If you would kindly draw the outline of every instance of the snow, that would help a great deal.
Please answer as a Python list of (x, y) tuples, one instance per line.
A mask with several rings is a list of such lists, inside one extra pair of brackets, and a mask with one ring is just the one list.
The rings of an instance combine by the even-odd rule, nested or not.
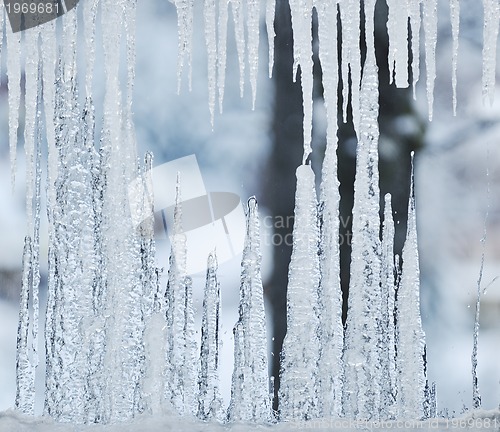
[(343, 431), (362, 430), (373, 430), (420, 431), (425, 432), (455, 430), (497, 430), (500, 423), (500, 410), (477, 410), (451, 420), (439, 418), (420, 421), (405, 420), (384, 422), (371, 422), (332, 418), (320, 418), (309, 422), (299, 421), (288, 422), (272, 426), (256, 425), (251, 425), (247, 423), (238, 423), (230, 425), (221, 425), (214, 422), (208, 423), (186, 418), (182, 418), (169, 414), (158, 416), (141, 415), (135, 421), (108, 425), (75, 426), (62, 423), (56, 423), (47, 418), (34, 418), (22, 415), (12, 410), (0, 412), (0, 430), (12, 432), (73, 432), (77, 431), (104, 432), (134, 432), (139, 429), (144, 432), (171, 431), (187, 432), (196, 431), (220, 432), (227, 431), (241, 432), (250, 431), (274, 431), (279, 432), (293, 430), (301, 431), (314, 430), (322, 431), (333, 430)]

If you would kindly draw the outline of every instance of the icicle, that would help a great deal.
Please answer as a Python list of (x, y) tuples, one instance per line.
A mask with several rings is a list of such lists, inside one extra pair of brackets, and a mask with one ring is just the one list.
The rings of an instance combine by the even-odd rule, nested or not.
[(244, 93), (245, 67), (245, 31), (244, 26), (243, 5), (242, 0), (229, 0), (231, 4), (232, 11), (234, 23), (236, 43), (238, 55), (239, 64), (240, 82), (240, 96), (243, 97)]
[(319, 233), (314, 173), (309, 165), (301, 165), (296, 170), (297, 182), (292, 255), (289, 268), (287, 299), (287, 333), (283, 343), (281, 362), (281, 381), (279, 393), (280, 407), (280, 418), (284, 420), (305, 420), (318, 417), (319, 413), (317, 387), (317, 365), (320, 347), (318, 337), (318, 290), (320, 274), (318, 253)]
[(222, 420), (222, 401), (219, 392), (219, 374), (218, 370), (219, 364), (220, 324), (220, 287), (217, 277), (217, 259), (214, 251), (208, 256), (206, 281), (203, 305), (202, 332), (200, 360), (201, 364), (198, 381), (199, 385), (198, 406), (197, 416), (203, 420), (213, 419), (218, 420)]
[(416, 87), (420, 74), (420, 38), (421, 16), (421, 6), (422, 0), (413, 0), (408, 2), (408, 11), (411, 30), (411, 40), (412, 62), (412, 74), (413, 96), (416, 100)]
[(437, 33), (437, 0), (423, 0), (423, 14), (424, 18), (423, 22), (425, 38), (426, 75), (427, 75), (426, 81), (428, 105), (429, 116), (429, 120), (432, 121), (433, 115), (434, 91), (434, 87), (436, 75), (436, 55)]
[(395, 75), (395, 83), (397, 88), (408, 88), (408, 5), (406, 1), (396, 0), (387, 0), (389, 11), (389, 15), (387, 25), (389, 40), (388, 62), (389, 66), (389, 82), (392, 83), (393, 79), (393, 70)]
[(166, 295), (167, 303), (167, 360), (168, 364), (166, 397), (172, 404), (179, 414), (195, 414), (195, 403), (194, 398), (196, 379), (195, 371), (192, 363), (195, 358), (196, 346), (193, 339), (194, 333), (194, 315), (192, 307), (192, 283), (186, 272), (186, 237), (182, 229), (182, 217), (180, 183), (180, 173), (177, 178), (172, 245)]
[(28, 336), (29, 338), (29, 319), (30, 279), (32, 271), (32, 244), (31, 239), (28, 235), (25, 239), (23, 258), (23, 273), (21, 289), (21, 298), (17, 338), (16, 377), (16, 393), (15, 408), (24, 413), (30, 415), (34, 415), (35, 394), (35, 373), (29, 353)]
[(245, 362), (244, 333), (242, 327), (243, 325), (241, 321), (238, 321), (233, 328), (234, 344), (234, 366), (231, 387), (231, 398), (228, 410), (228, 421), (248, 421), (248, 418), (251, 418), (251, 412), (248, 411), (249, 401), (249, 393), (247, 390), (245, 383)]
[(323, 75), (324, 98), (328, 121), (327, 130), (327, 145), (323, 165), (320, 198), (320, 255), (321, 277), (319, 292), (320, 312), (320, 329), (319, 333), (321, 352), (318, 368), (320, 388), (319, 392), (321, 415), (327, 417), (341, 415), (342, 409), (343, 368), (342, 360), (343, 342), (342, 307), (342, 295), (340, 282), (339, 215), (340, 194), (337, 173), (337, 111), (338, 97), (337, 6), (336, 2), (320, 2), (317, 6), (319, 42), (319, 54)]
[(274, 39), (276, 35), (274, 28), (275, 14), (276, 4), (276, 0), (267, 0), (266, 5), (266, 24), (268, 44), (269, 56), (268, 60), (269, 62), (269, 78), (272, 78), (272, 75), (274, 63)]
[(92, 100), (92, 82), (94, 73), (95, 57), (95, 41), (96, 21), (97, 9), (99, 0), (90, 0), (83, 3), (83, 8), (84, 10), (83, 17), (85, 40), (85, 57), (86, 65), (85, 84), (86, 98)]
[(27, 52), (25, 69), (26, 79), (25, 102), (25, 126), (24, 134), (26, 161), (26, 210), (29, 236), (33, 234), (33, 197), (35, 182), (34, 176), (35, 168), (35, 128), (37, 113), (37, 105), (36, 103), (38, 91), (38, 80), (39, 76), (38, 69), (39, 58), (38, 47), (38, 28), (36, 27), (25, 31), (26, 45)]
[(217, 50), (218, 48), (217, 57), (217, 81), (219, 97), (219, 110), (222, 115), (223, 103), (225, 84), (226, 67), (227, 49), (227, 38), (228, 4), (229, 0), (219, 0), (218, 33), (218, 43)]
[(11, 29), (6, 29), (7, 55), (8, 98), (9, 108), (9, 139), (10, 153), (11, 175), (11, 180), (12, 190), (15, 186), (17, 151), (17, 145), (18, 141), (17, 137), (19, 122), (19, 112), (21, 93), (21, 66), (20, 62), (21, 54), (21, 48), (20, 44), (21, 36), (20, 32), (13, 33)]
[(378, 151), (378, 73), (375, 56), (374, 33), (374, 10), (375, 0), (365, 1), (366, 34), (367, 53), (361, 86), (359, 135), (356, 164), (356, 175), (354, 189), (353, 224), (349, 295), (344, 357), (345, 376), (344, 397), (344, 414), (348, 417), (360, 419), (378, 419), (380, 411), (380, 390), (381, 382), (380, 355), (377, 344), (380, 339), (380, 329), (378, 323), (381, 319), (380, 256), (380, 241)]
[(188, 80), (190, 92), (192, 85), (192, 49), (193, 27), (193, 16), (194, 0), (169, 0), (175, 4), (177, 10), (178, 30), (178, 49), (177, 70), (178, 92), (180, 92), (183, 71), (186, 61), (188, 66)]
[(257, 89), (258, 63), (259, 59), (260, 11), (260, 0), (247, 0), (247, 17), (248, 51), (249, 75), (252, 92), (252, 109), (255, 109)]
[(420, 292), (419, 265), (415, 207), (413, 169), (413, 152), (412, 155), (412, 174), (408, 210), (408, 222), (407, 235), (402, 254), (403, 264), (396, 305), (397, 357), (397, 373), (398, 377), (397, 394), (397, 418), (404, 418), (421, 419), (424, 415), (425, 388), (426, 382), (424, 367), (425, 335), (422, 328), (420, 312)]
[[(361, 80), (361, 64), (360, 41), (360, 4), (359, 0), (342, 0), (339, 4), (342, 27), (342, 49), (341, 56), (342, 60), (341, 69), (342, 73), (343, 99), (343, 120), (346, 124), (348, 111), (349, 93), (351, 96), (351, 106), (354, 128), (359, 139), (359, 95)], [(349, 75), (352, 83), (349, 88)]]
[(128, 132), (128, 136), (133, 140), (135, 140), (132, 105), (133, 97), (133, 93), (135, 78), (136, 47), (135, 36), (135, 26), (136, 16), (137, 0), (132, 0), (127, 3), (129, 6), (124, 8), (124, 24), (126, 35), (126, 61), (127, 69), (126, 92), (126, 100), (124, 124)]
[(268, 396), (269, 381), (268, 374), (266, 324), (264, 305), (263, 290), (260, 267), (262, 258), (260, 250), (260, 228), (257, 203), (255, 197), (251, 197), (248, 202), (247, 222), (245, 245), (242, 257), (239, 314), (239, 319), (234, 329), (235, 339), (235, 363), (232, 387), (234, 391), (234, 396), (229, 409), (229, 419), (233, 420), (257, 422), (267, 422), (271, 420), (271, 409)]
[[(3, 50), (4, 30), (6, 21), (5, 16), (5, 10), (4, 3), (0, 3), (0, 76), (1, 78), (2, 70), (2, 56), (4, 55)], [(8, 29), (5, 31), (9, 31)]]
[(481, 262), (478, 280), (477, 281), (475, 316), (473, 338), (473, 348), (471, 357), (472, 375), (472, 404), (474, 409), (480, 408), (481, 404), (481, 398), (479, 390), (477, 372), (478, 336), (479, 338), (480, 318), (481, 294), (483, 290), (482, 285), (483, 274), (485, 262), (486, 248), (487, 230), (490, 208), (490, 198), (491, 192), (490, 175), (489, 160), (490, 152), (488, 143), (487, 152), (487, 162), (486, 169), (487, 189), (486, 204), (487, 208), (483, 222), (483, 235), (481, 239), (482, 247)]
[(214, 124), (214, 116), (216, 93), (216, 88), (217, 80), (216, 82), (217, 66), (217, 50), (216, 27), (216, 7), (215, 0), (204, 0), (205, 37), (207, 49), (208, 69), (208, 78), (209, 108), (212, 128)]
[(460, 5), (459, 0), (450, 0), (450, 11), (452, 30), (453, 45), (452, 64), (452, 79), (453, 101), (453, 113), (456, 117), (457, 99), (457, 71), (458, 59), (459, 39), (460, 17)]
[(301, 70), (301, 83), (303, 98), (303, 108), (304, 112), (303, 127), (304, 150), (302, 163), (305, 164), (311, 152), (313, 105), (313, 80), (312, 37), (312, 26), (311, 22), (312, 18), (312, 0), (291, 0), (290, 5), (292, 20), (292, 24), (294, 39), (294, 60), (293, 73), (295, 78), (299, 65)]
[(494, 98), (496, 74), (496, 57), (498, 33), (499, 29), (500, 11), (500, 6), (497, 0), (483, 0), (484, 16), (483, 45), (483, 76), (482, 80), (483, 92), (483, 100), (489, 99), (488, 100), (491, 106), (493, 104)]
[(382, 415), (387, 419), (391, 419), (395, 418), (394, 408), (396, 391), (396, 369), (395, 360), (396, 356), (395, 347), (395, 325), (394, 318), (395, 296), (395, 277), (394, 254), (394, 240), (395, 230), (391, 204), (391, 195), (386, 193), (385, 200), (384, 217), (382, 237), (382, 254), (381, 258), (382, 264), (381, 290), (382, 308), (382, 317), (381, 324), (382, 330), (381, 339), (379, 343), (381, 354), (382, 379), (381, 388), (381, 408), (383, 411)]
[(106, 271), (104, 277), (103, 314), (106, 318), (105, 351), (103, 362), (104, 389), (103, 416), (106, 422), (131, 419), (140, 409), (141, 394), (140, 389), (144, 364), (144, 346), (141, 335), (145, 325), (142, 317), (143, 287), (141, 280), (140, 239), (139, 231), (133, 228), (128, 201), (128, 184), (138, 177), (137, 158), (134, 142), (128, 135), (128, 127), (124, 122), (119, 68), (121, 61), (119, 46), (122, 23), (127, 13), (126, 8), (133, 7), (127, 1), (101, 0), (101, 21), (107, 24), (102, 26), (103, 53), (106, 87), (103, 110), (104, 114), (101, 141), (102, 210), (103, 218), (101, 224), (102, 240), (102, 264)]

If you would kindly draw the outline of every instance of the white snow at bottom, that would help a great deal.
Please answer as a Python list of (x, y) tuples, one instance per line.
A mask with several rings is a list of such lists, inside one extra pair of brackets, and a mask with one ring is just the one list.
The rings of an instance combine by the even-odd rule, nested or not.
[(276, 425), (253, 425), (242, 423), (236, 423), (229, 425), (224, 425), (214, 422), (204, 422), (171, 415), (139, 416), (132, 421), (114, 424), (78, 426), (62, 423), (57, 423), (47, 418), (24, 416), (12, 410), (0, 412), (0, 432), (68, 432), (79, 431), (126, 432), (139, 431), (144, 432), (169, 431), (188, 432), (207, 431), (205, 432), (228, 431), (240, 432), (247, 431), (287, 431), (294, 430), (298, 431), (311, 430), (319, 431), (328, 430), (346, 431), (351, 430), (400, 430), (409, 431), (416, 430), (424, 432), (428, 431), (467, 430), (498, 431), (500, 427), (500, 410), (479, 410), (471, 412), (467, 415), (452, 419), (430, 419), (423, 421), (407, 421), (403, 420), (380, 422), (355, 421), (347, 419), (322, 418), (309, 421), (296, 421), (286, 422)]

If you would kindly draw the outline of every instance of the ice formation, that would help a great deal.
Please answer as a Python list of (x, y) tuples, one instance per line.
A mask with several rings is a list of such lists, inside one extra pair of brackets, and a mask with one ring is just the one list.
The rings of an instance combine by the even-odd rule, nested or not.
[(205, 291), (203, 303), (202, 334), (200, 360), (201, 365), (198, 380), (199, 386), (198, 405), (197, 414), (200, 419), (205, 420), (211, 419), (222, 420), (223, 416), (223, 412), (222, 401), (219, 392), (219, 349), (220, 327), (220, 287), (217, 277), (217, 259), (214, 251), (209, 256), (207, 264), (207, 273)]
[(425, 414), (424, 409), (426, 403), (425, 398), (426, 380), (424, 364), (425, 358), (425, 336), (422, 328), (420, 312), (420, 285), (415, 206), (413, 182), (413, 173), (408, 208), (407, 236), (402, 254), (403, 263), (401, 272), (401, 276), (397, 292), (396, 310), (397, 348), (396, 364), (397, 368), (397, 417), (402, 418), (423, 418)]
[(281, 355), (280, 415), (283, 420), (305, 420), (317, 417), (319, 412), (318, 401), (317, 365), (319, 358), (319, 340), (318, 291), (320, 275), (318, 250), (319, 232), (317, 213), (317, 202), (314, 181), (314, 173), (309, 165), (301, 165), (296, 170), (297, 183), (292, 255), (289, 269), (287, 299), (287, 331)]
[(266, 322), (262, 281), (260, 267), (262, 258), (260, 248), (260, 227), (257, 200), (253, 197), (248, 200), (247, 220), (245, 244), (242, 259), (239, 313), (239, 319), (234, 328), (235, 346), (235, 364), (233, 374), (231, 400), (228, 415), (229, 419), (250, 422), (263, 422), (272, 420), (268, 373)]
[[(155, 258), (151, 185), (152, 156), (147, 154), (144, 164), (138, 163), (133, 122), (132, 99), (135, 73), (135, 16), (137, 4), (133, 1), (87, 0), (55, 21), (24, 31), (24, 37), (6, 27), (10, 159), (14, 186), (20, 110), (25, 111), (26, 205), (28, 220), (24, 251), (18, 336), (16, 409), (33, 416), (37, 364), (40, 212), (43, 142), (47, 142), (46, 194), (48, 227), (48, 288), (45, 325), (46, 365), (44, 413), (54, 419), (78, 424), (126, 421), (141, 413), (159, 414), (171, 412), (204, 420), (262, 422), (274, 421), (268, 386), (265, 319), (260, 263), (261, 259), (257, 202), (253, 197), (248, 204), (246, 244), (242, 260), (239, 319), (234, 328), (235, 354), (231, 402), (226, 416), (219, 390), (220, 291), (215, 251), (208, 257), (200, 353), (195, 343), (191, 283), (185, 267), (186, 245), (182, 229), (181, 184), (178, 180), (173, 239), (167, 286), (163, 288)], [(435, 414), (435, 388), (426, 382), (425, 341), (420, 318), (418, 252), (413, 182), (409, 200), (408, 227), (401, 268), (393, 250), (394, 230), (390, 198), (386, 196), (383, 225), (381, 230), (378, 176), (378, 73), (375, 56), (374, 21), (375, 0), (290, 0), (294, 38), (294, 79), (299, 69), (303, 94), (303, 165), (298, 166), (293, 251), (289, 270), (288, 301), (288, 330), (282, 353), (279, 420), (294, 420), (333, 416), (361, 419), (423, 418)], [(241, 95), (248, 78), (255, 106), (259, 59), (261, 2), (257, 0), (205, 0), (202, 5), (207, 53), (208, 104), (213, 124), (217, 99), (222, 110), (224, 94), (229, 11), (233, 18), (239, 66)], [(436, 68), (437, 0), (388, 0), (389, 78), (399, 87), (416, 86), (420, 74), (419, 53), (421, 26), (424, 32), (428, 106), (431, 119)], [(339, 251), (339, 187), (337, 175), (337, 108), (340, 103), (344, 122), (351, 116), (358, 140), (350, 291), (346, 329), (342, 326)], [(317, 10), (319, 49), (328, 122), (327, 141), (318, 206), (313, 171), (307, 163), (312, 150), (313, 91), (312, 30), (313, 7)], [(484, 0), (483, 96), (491, 101), (495, 91), (496, 49), (500, 12), (497, 0)], [(178, 87), (187, 68), (190, 85), (195, 1), (173, 0), (178, 16)], [(139, 197), (151, 214), (138, 228), (131, 221), (127, 185), (139, 177), (144, 183), (145, 196)], [(452, 66), (453, 110), (456, 106), (459, 23), (459, 0), (450, 0), (453, 43)], [(97, 107), (92, 83), (96, 66), (96, 35), (101, 33), (105, 90), (103, 105)], [(265, 9), (270, 75), (273, 67), (275, 0), (266, 0)], [(78, 67), (77, 50), (84, 46), (84, 73)], [(96, 131), (96, 115), (102, 116), (102, 129)], [(410, 74), (408, 39), (411, 38), (412, 61)], [(21, 68), (27, 78), (22, 96)], [(474, 407), (480, 403), (475, 381)], [(2, 5), (2, 26), (8, 22)], [(362, 58), (360, 46), (366, 46), (366, 58)]]

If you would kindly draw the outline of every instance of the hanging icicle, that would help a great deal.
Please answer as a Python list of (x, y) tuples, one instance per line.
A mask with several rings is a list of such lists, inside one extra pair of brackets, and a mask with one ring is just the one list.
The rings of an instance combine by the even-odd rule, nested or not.
[[(360, 33), (360, 16), (361, 12), (360, 7), (360, 2), (357, 0), (343, 0), (339, 2), (339, 6), (341, 21), (341, 33), (342, 41), (341, 60), (343, 111), (343, 120), (346, 124), (348, 117), (348, 111), (349, 97), (350, 95), (352, 118), (355, 132), (359, 140), (359, 118), (360, 100), (361, 70)], [(351, 85), (349, 87), (349, 77), (351, 81)]]
[(483, 100), (493, 104), (494, 98), (496, 75), (496, 57), (500, 15), (500, 6), (497, 0), (483, 0), (484, 18), (483, 43), (483, 77), (482, 81), (483, 91)]
[(301, 84), (303, 99), (303, 108), (304, 112), (303, 125), (303, 141), (304, 149), (302, 163), (305, 164), (312, 151), (311, 143), (312, 139), (313, 105), (313, 85), (312, 32), (312, 0), (291, 0), (290, 5), (292, 21), (292, 26), (294, 38), (294, 46), (293, 79), (295, 82), (299, 66), (301, 73)]
[(394, 81), (397, 88), (404, 88), (408, 87), (408, 11), (408, 5), (406, 1), (396, 0), (387, 0), (389, 11), (389, 15), (387, 25), (389, 40), (388, 62), (389, 68), (389, 82), (393, 83), (393, 71), (395, 76)]
[(180, 93), (183, 71), (187, 63), (188, 73), (188, 83), (189, 89), (191, 92), (192, 82), (192, 50), (193, 28), (193, 18), (194, 0), (169, 0), (175, 4), (177, 12), (178, 30), (178, 48), (177, 69), (178, 91)]
[(217, 50), (218, 48), (217, 57), (217, 82), (219, 101), (219, 110), (222, 115), (223, 103), (225, 87), (226, 66), (227, 50), (227, 36), (228, 14), (228, 6), (229, 0), (219, 0), (218, 9), (218, 41)]
[(231, 7), (234, 23), (236, 44), (238, 55), (239, 68), (240, 80), (240, 96), (243, 97), (244, 93), (245, 71), (245, 55), (246, 49), (244, 21), (243, 10), (243, 4), (242, 0), (230, 0)]
[(453, 102), (453, 113), (456, 117), (457, 101), (457, 76), (458, 58), (459, 40), (460, 18), (460, 4), (459, 0), (450, 0), (450, 16), (452, 28), (452, 36), (453, 40), (452, 53), (452, 80)]
[(408, 2), (408, 8), (409, 22), (411, 30), (411, 41), (412, 63), (412, 76), (413, 96), (416, 100), (416, 86), (420, 76), (420, 39), (421, 17), (421, 6), (422, 0), (412, 0)]
[(437, 33), (437, 0), (423, 0), (423, 14), (424, 18), (423, 22), (425, 38), (425, 51), (426, 73), (426, 82), (429, 120), (432, 121), (433, 117), (434, 89), (436, 74), (436, 55)]
[(266, 0), (266, 24), (268, 44), (269, 56), (268, 54), (269, 68), (269, 78), (272, 78), (272, 75), (274, 63), (274, 39), (276, 35), (274, 27), (275, 16), (276, 6), (276, 0)]
[(17, 145), (18, 141), (17, 137), (19, 122), (19, 113), (21, 94), (21, 65), (20, 61), (21, 55), (21, 33), (13, 33), (9, 27), (6, 31), (7, 53), (7, 61), (8, 93), (9, 115), (9, 143), (10, 151), (11, 181), (12, 189), (14, 189), (15, 184), (17, 160)]
[(216, 20), (216, 5), (215, 0), (204, 0), (205, 39), (207, 50), (208, 72), (208, 90), (209, 108), (212, 128), (214, 124), (214, 116), (216, 95), (217, 75), (217, 46), (216, 27), (217, 29)]

